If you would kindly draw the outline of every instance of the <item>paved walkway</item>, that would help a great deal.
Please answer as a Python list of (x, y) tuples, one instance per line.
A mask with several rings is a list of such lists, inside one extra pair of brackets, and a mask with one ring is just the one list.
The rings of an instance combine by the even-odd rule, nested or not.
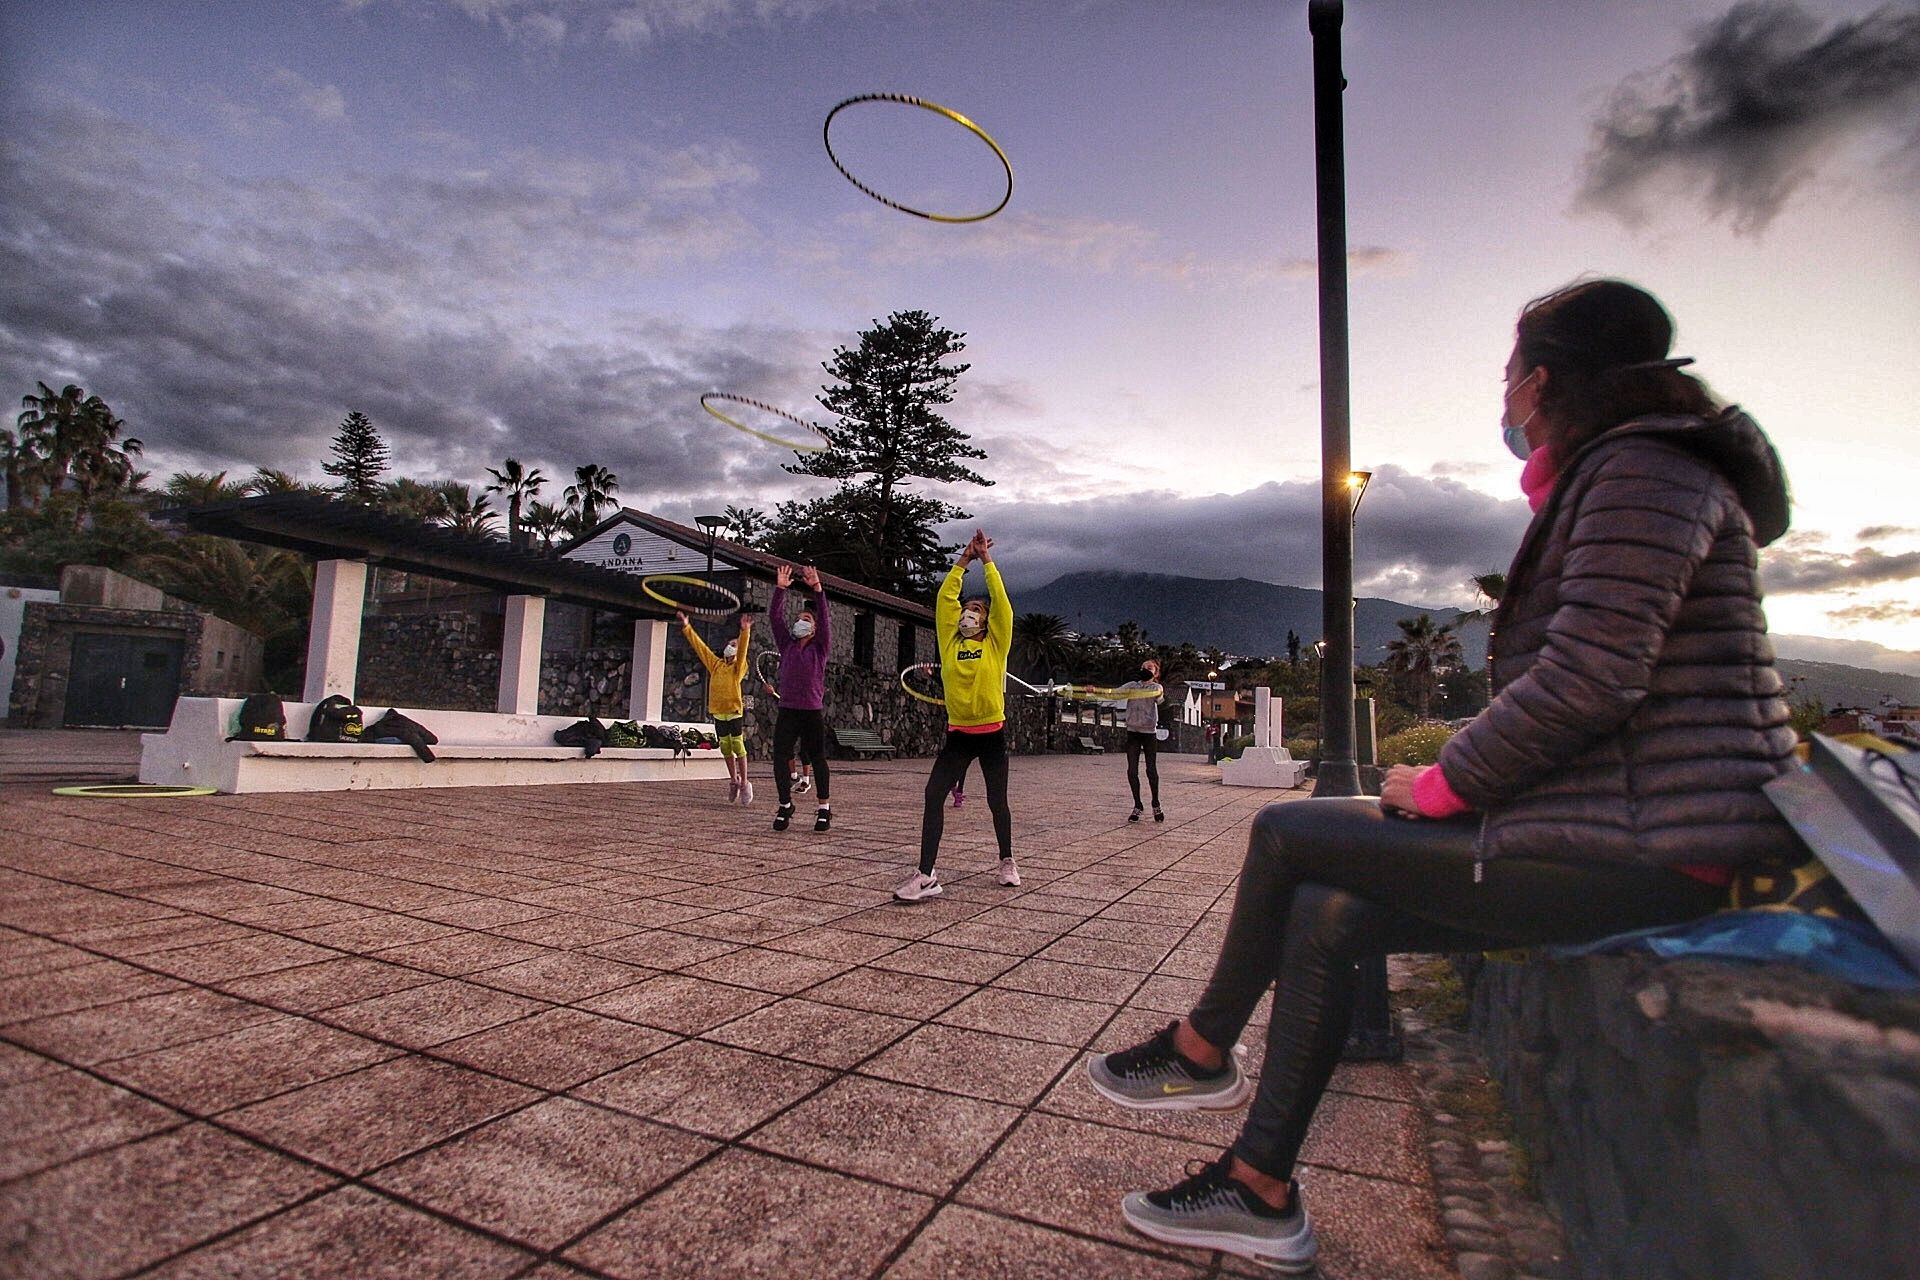
[[(1172, 763), (1163, 771), (1168, 823), (1131, 825), (1119, 761), (1055, 756), (1015, 761), (1013, 799), (1024, 888), (997, 887), (983, 794), (948, 816), (945, 898), (909, 908), (888, 901), (916, 846), (925, 760), (837, 768), (833, 833), (770, 832), (770, 784), (751, 812), (728, 807), (712, 782), (147, 800), (62, 799), (38, 785), (0, 788), (0, 1179), (0, 1274), (52, 1276), (607, 1277), (1177, 1277), (1266, 1274), (1232, 1259), (1159, 1247), (1125, 1229), (1115, 1204), (1124, 1190), (1166, 1184), (1230, 1139), (1229, 1117), (1130, 1114), (1102, 1103), (1084, 1082), (1085, 1053), (1134, 1042), (1192, 1002), (1220, 939), (1250, 816), (1274, 793), (1220, 787), (1204, 764)], [(1412, 1080), (1405, 1066), (1343, 1065), (1307, 1145), (1303, 1174), (1329, 1280), (1451, 1278)]]

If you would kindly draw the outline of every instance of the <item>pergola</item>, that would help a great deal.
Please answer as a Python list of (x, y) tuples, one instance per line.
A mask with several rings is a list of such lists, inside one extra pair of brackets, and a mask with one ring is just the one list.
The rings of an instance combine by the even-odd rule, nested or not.
[(378, 565), (500, 591), (507, 596), (497, 711), (510, 714), (536, 714), (546, 602), (551, 600), (629, 615), (634, 625), (629, 715), (644, 722), (661, 720), (668, 624), (673, 610), (645, 595), (635, 575), (567, 559), (551, 551), (510, 546), (502, 540), (478, 537), (314, 494), (278, 494), (168, 512), (166, 516), (199, 532), (291, 550), (315, 560), (314, 592), (303, 701), (316, 702), (335, 694), (354, 699), (368, 567)]

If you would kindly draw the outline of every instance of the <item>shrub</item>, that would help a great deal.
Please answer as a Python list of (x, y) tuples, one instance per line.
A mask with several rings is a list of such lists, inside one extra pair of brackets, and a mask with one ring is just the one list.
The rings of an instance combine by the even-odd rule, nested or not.
[(1398, 764), (1418, 765), (1435, 763), (1441, 748), (1455, 731), (1442, 724), (1423, 723), (1383, 738), (1378, 744), (1377, 755), (1379, 764), (1383, 766)]
[(1221, 751), (1221, 759), (1238, 759), (1244, 750), (1253, 744), (1254, 740), (1252, 735), (1242, 735), (1227, 740)]

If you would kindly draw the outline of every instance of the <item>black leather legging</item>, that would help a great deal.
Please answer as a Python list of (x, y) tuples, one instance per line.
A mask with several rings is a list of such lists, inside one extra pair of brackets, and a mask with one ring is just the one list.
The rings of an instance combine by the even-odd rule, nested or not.
[(1679, 872), (1655, 867), (1501, 858), (1485, 863), (1483, 883), (1473, 882), (1475, 816), (1446, 822), (1387, 818), (1371, 797), (1272, 803), (1256, 817), (1225, 940), (1208, 986), (1188, 1018), (1193, 1031), (1222, 1050), (1234, 1045), (1269, 985), (1276, 990), (1256, 1098), (1232, 1151), (1250, 1166), (1275, 1178), (1290, 1178), (1302, 1141), (1348, 1036), (1359, 959), (1378, 954), (1460, 951), (1589, 940), (1617, 932), (1689, 920), (1723, 906), (1726, 891)]
[(773, 738), (773, 765), (779, 803), (784, 806), (791, 802), (791, 763), (797, 745), (801, 759), (812, 766), (814, 787), (819, 800), (825, 802), (830, 796), (830, 771), (826, 753), (824, 716), (821, 710), (790, 709), (782, 707), (777, 714)]
[(943, 748), (935, 760), (925, 788), (919, 869), (924, 874), (932, 874), (944, 828), (945, 801), (955, 785), (963, 779), (970, 760), (978, 759), (985, 784), (989, 808), (1001, 859), (1012, 858), (1012, 821), (1007, 797), (1008, 761), (1004, 729), (985, 734), (962, 733), (949, 728)]
[(1129, 731), (1126, 736), (1127, 774), (1135, 808), (1141, 808), (1139, 764), (1143, 751), (1146, 763), (1146, 773), (1149, 784), (1153, 807), (1160, 808), (1156, 756), (1158, 740), (1155, 734)]

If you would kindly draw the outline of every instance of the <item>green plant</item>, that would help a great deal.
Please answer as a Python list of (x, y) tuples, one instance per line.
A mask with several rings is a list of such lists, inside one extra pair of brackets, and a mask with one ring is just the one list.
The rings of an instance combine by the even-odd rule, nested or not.
[(1379, 742), (1377, 751), (1378, 762), (1383, 766), (1397, 764), (1419, 765), (1436, 763), (1441, 748), (1454, 732), (1443, 724), (1421, 724), (1388, 736)]
[(1221, 754), (1222, 759), (1237, 759), (1245, 749), (1253, 744), (1254, 740), (1252, 735), (1241, 735), (1227, 740), (1222, 749)]

